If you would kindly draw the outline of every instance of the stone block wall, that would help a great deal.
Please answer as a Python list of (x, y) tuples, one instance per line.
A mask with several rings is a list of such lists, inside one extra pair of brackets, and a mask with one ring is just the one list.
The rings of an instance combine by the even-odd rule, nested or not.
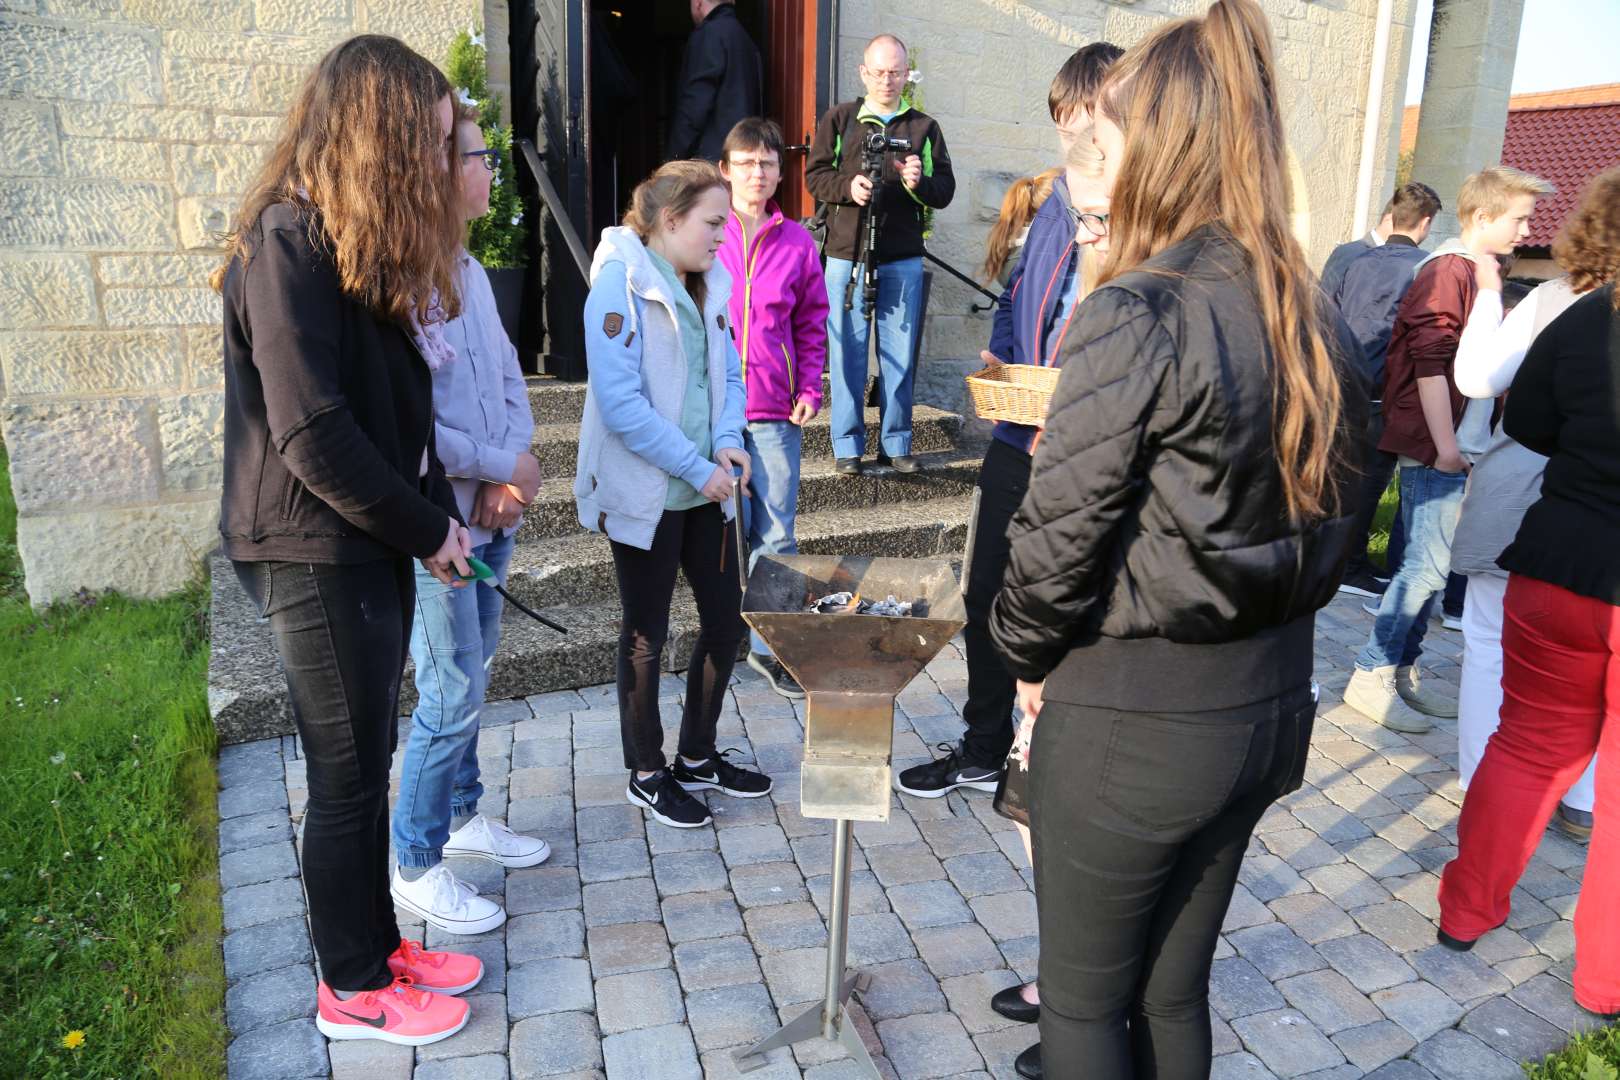
[(19, 510), (19, 542), (30, 597), (39, 604), (85, 589), (118, 588), (135, 595), (158, 595), (185, 585), (217, 538), (221, 422), (220, 302), (205, 280), (218, 261), (219, 240), (276, 132), (287, 101), (314, 62), (331, 46), (357, 32), (393, 33), (439, 63), (456, 29), (490, 22), (491, 69), (507, 80), (505, 0), (489, 0), (498, 18), (487, 19), (483, 0), (0, 0), (0, 262), (0, 421)]
[[(866, 41), (879, 32), (893, 32), (907, 42), (921, 75), (921, 107), (940, 121), (959, 181), (953, 205), (935, 215), (931, 251), (975, 276), (1003, 195), (1012, 180), (1059, 164), (1059, 147), (1045, 104), (1051, 78), (1074, 49), (1100, 39), (1129, 47), (1167, 19), (1204, 12), (1208, 0), (1026, 0), (839, 0), (835, 66), (837, 99), (847, 101), (864, 92), (856, 70)], [(1285, 111), (1296, 191), (1295, 230), (1317, 266), (1335, 244), (1349, 238), (1377, 0), (1261, 0), (1272, 24), (1284, 85)], [(976, 369), (978, 352), (989, 340), (990, 316), (969, 314), (969, 305), (983, 298), (936, 270), (924, 345), (929, 360), (918, 373), (918, 397), (945, 407), (961, 407), (963, 374)], [(1415, 0), (1396, 0), (1383, 110), (1388, 119), (1381, 137), (1374, 195), (1374, 215), (1394, 186), (1400, 116)]]

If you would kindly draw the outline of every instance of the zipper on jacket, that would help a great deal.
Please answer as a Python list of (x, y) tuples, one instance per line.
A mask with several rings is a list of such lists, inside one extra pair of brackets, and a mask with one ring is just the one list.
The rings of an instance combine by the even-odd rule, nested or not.
[[(1035, 353), (1038, 366), (1050, 366), (1048, 359), (1044, 354), (1044, 315), (1047, 302), (1050, 298), (1053, 287), (1061, 277), (1071, 255), (1077, 245), (1072, 239), (1065, 249), (1064, 257), (1055, 269), (1043, 295), (1037, 314)], [(1068, 319), (1060, 335), (1058, 345), (1066, 332)], [(1081, 272), (1077, 265), (1075, 271), (1077, 275)], [(1072, 319), (1073, 308), (1069, 314)]]
[(768, 220), (755, 236), (755, 247), (750, 250), (746, 224), (738, 217), (744, 248), (744, 268), (745, 276), (744, 319), (742, 345), (740, 352), (740, 371), (746, 378), (746, 372), (750, 334), (751, 308), (751, 287), (760, 247), (765, 233), (774, 225), (774, 218)]
[(783, 353), (786, 366), (789, 394), (789, 401), (790, 411), (796, 400), (794, 378), (793, 361), (784, 342), (780, 346)]

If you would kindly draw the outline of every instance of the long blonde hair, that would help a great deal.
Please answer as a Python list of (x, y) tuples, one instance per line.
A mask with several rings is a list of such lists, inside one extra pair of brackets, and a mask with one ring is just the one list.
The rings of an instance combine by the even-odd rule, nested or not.
[(1020, 177), (1010, 185), (1002, 201), (998, 218), (989, 235), (985, 260), (981, 269), (982, 278), (987, 284), (999, 278), (1010, 259), (1019, 236), (1030, 224), (1039, 208), (1051, 194), (1054, 181), (1064, 172), (1061, 168), (1053, 168), (1032, 176)]
[(450, 168), (447, 143), (437, 112), (438, 103), (451, 91), (445, 76), (430, 62), (393, 37), (360, 34), (333, 48), (319, 61), (298, 92), (267, 161), (243, 200), (223, 263), (210, 280), (218, 290), (231, 261), (251, 259), (247, 238), (262, 213), (273, 204), (312, 204), (320, 213), (310, 216), (311, 242), (333, 254), (342, 290), (379, 315), (404, 323), (425, 320), (435, 293), (448, 319), (460, 312), (454, 283), (456, 260), (464, 229), (457, 169)]
[(1291, 195), (1271, 36), (1264, 16), (1254, 0), (1217, 0), (1204, 17), (1168, 23), (1130, 51), (1111, 69), (1098, 108), (1124, 132), (1124, 148), (1111, 198), (1111, 247), (1099, 278), (1104, 284), (1208, 225), (1222, 226), (1246, 253), (1256, 299), (1271, 348), (1273, 377), (1273, 438), (1288, 518), (1300, 522), (1332, 516), (1338, 509), (1337, 480), (1343, 467), (1344, 394), (1327, 345), (1330, 329), (1319, 303), (1319, 289), (1289, 226)]
[[(622, 221), (623, 225), (632, 229), (645, 245), (660, 226), (665, 211), (677, 222), (690, 213), (702, 196), (712, 188), (726, 189), (725, 181), (715, 163), (697, 159), (668, 161), (635, 187)], [(701, 314), (706, 300), (706, 286), (703, 274), (687, 273), (684, 277), (686, 287)]]

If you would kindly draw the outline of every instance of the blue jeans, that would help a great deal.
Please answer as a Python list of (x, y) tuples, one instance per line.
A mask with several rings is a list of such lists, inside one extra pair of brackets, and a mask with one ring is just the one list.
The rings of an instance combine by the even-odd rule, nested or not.
[[(919, 333), (923, 265), (920, 256), (878, 265), (875, 313), (878, 360), (878, 396), (881, 408), (881, 450), (891, 457), (911, 454), (915, 344)], [(830, 303), (827, 365), (831, 386), (831, 432), (835, 458), (859, 458), (865, 453), (864, 394), (868, 364), (868, 325), (862, 309), (860, 282), (856, 284), (853, 309), (844, 311), (843, 300), (853, 265), (849, 260), (828, 258), (824, 274)]]
[(1401, 465), (1399, 472), (1400, 494), (1400, 520), (1406, 538), (1400, 561), (1383, 596), (1370, 638), (1356, 661), (1360, 670), (1409, 665), (1416, 660), (1435, 597), (1446, 588), (1451, 559), (1451, 548), (1467, 478), (1467, 473), (1448, 474), (1429, 467)]
[[(1444, 591), (1442, 603), (1444, 614), (1460, 617), (1463, 611), (1467, 582), (1466, 576), (1452, 571), (1448, 577), (1447, 585)], [(1404, 552), (1405, 534), (1398, 514), (1392, 524), (1386, 555), (1386, 567), (1391, 568), (1398, 566)]]
[[(788, 421), (752, 421), (747, 424), (744, 434), (744, 445), (751, 458), (751, 496), (744, 502), (750, 567), (760, 554), (797, 554), (794, 530), (801, 466), (802, 428)], [(751, 650), (758, 655), (770, 655), (770, 651), (760, 634), (751, 633)]]
[[(416, 562), (416, 603), (410, 645), (419, 700), (413, 711), (391, 831), (397, 861), (402, 867), (428, 868), (440, 863), (452, 816), (472, 816), (483, 793), (477, 755), (478, 725), (487, 687), (489, 665), (498, 644), (503, 599), (484, 582), (455, 589), (434, 579)], [(511, 535), (503, 535), (473, 549), (474, 556), (489, 565), (498, 580), (504, 580), (515, 542)]]

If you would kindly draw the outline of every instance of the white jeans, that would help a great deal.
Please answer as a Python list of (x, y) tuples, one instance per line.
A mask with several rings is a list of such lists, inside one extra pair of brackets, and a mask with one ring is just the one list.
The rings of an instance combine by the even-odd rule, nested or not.
[[(1493, 574), (1469, 575), (1462, 624), (1464, 647), (1458, 699), (1459, 785), (1465, 790), (1480, 762), (1491, 734), (1498, 728), (1503, 695), (1501, 683), (1503, 670), (1502, 626), (1507, 579)], [(1561, 802), (1571, 808), (1590, 812), (1594, 806), (1596, 757)]]

